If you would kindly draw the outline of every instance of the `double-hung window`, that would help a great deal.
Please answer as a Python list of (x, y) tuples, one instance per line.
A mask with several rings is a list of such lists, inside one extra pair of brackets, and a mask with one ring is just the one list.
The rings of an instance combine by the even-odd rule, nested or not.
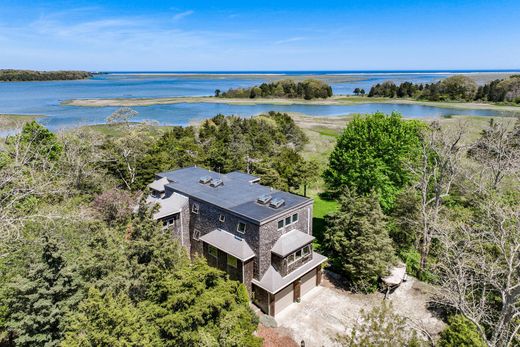
[(218, 257), (218, 253), (217, 248), (214, 247), (210, 245), (208, 247), (208, 253), (212, 256), (216, 258)]
[(228, 254), (227, 257), (227, 265), (233, 267), (233, 268), (237, 268), (237, 258), (232, 256)]

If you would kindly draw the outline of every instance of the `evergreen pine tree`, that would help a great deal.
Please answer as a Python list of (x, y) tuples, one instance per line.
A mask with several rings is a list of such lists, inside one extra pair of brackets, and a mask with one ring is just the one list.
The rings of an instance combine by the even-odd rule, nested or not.
[(356, 196), (347, 191), (342, 197), (339, 211), (326, 217), (328, 227), (325, 232), (323, 245), (329, 255), (335, 269), (345, 274), (353, 289), (368, 292), (374, 291), (377, 287), (378, 278), (387, 274), (389, 267), (394, 259), (394, 249), (386, 227), (386, 222), (377, 197), (373, 194), (366, 196)]
[(76, 275), (70, 271), (56, 242), (47, 235), (43, 235), (42, 240), (41, 258), (31, 264), (26, 275), (16, 277), (9, 287), (11, 291), (8, 301), (9, 313), (7, 325), (14, 336), (14, 340), (17, 346), (57, 346), (63, 337), (64, 327), (64, 316), (76, 306), (81, 296)]

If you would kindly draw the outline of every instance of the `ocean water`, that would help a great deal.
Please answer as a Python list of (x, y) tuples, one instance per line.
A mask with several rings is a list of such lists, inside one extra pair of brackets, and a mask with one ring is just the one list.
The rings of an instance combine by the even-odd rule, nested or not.
[[(367, 92), (373, 84), (389, 80), (399, 83), (403, 81), (412, 81), (418, 83), (430, 83), (457, 73), (472, 74), (495, 74), (501, 71), (376, 71), (354, 72), (349, 71), (252, 72), (113, 72), (97, 75), (93, 79), (74, 81), (25, 82), (0, 82), (0, 114), (33, 114), (47, 116), (39, 121), (53, 130), (91, 124), (101, 124), (117, 108), (113, 107), (78, 107), (61, 105), (62, 101), (70, 99), (93, 98), (131, 98), (154, 97), (199, 96), (213, 95), (215, 89), (226, 90), (230, 88), (253, 86), (265, 82), (287, 77), (300, 78), (310, 77), (323, 79), (331, 85), (335, 94), (351, 94), (355, 87), (364, 88)], [(296, 112), (316, 116), (329, 116), (356, 113), (388, 112), (397, 111), (408, 117), (422, 117), (443, 116), (463, 113), (469, 115), (487, 116), (500, 115), (496, 111), (484, 110), (462, 110), (415, 105), (383, 104), (366, 104), (342, 106), (332, 105), (234, 105), (199, 103), (184, 103), (180, 104), (132, 107), (140, 113), (135, 120), (153, 120), (165, 125), (185, 125), (191, 121), (211, 117), (219, 113), (240, 115), (245, 117), (268, 111)]]

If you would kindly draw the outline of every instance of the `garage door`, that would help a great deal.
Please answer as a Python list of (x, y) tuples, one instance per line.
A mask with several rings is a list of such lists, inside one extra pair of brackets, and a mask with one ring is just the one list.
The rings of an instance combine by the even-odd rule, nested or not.
[(301, 295), (302, 297), (312, 289), (317, 286), (316, 285), (316, 269), (313, 269), (313, 270), (303, 276), (301, 280)]
[(284, 309), (293, 303), (293, 286), (292, 284), (283, 289), (275, 295), (275, 315), (279, 313)]

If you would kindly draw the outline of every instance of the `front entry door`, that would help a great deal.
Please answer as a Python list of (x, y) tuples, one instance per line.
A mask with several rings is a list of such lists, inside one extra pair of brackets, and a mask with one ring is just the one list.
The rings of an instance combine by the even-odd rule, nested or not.
[(294, 302), (298, 302), (300, 301), (301, 291), (301, 281), (299, 278), (298, 280), (294, 282), (294, 292), (293, 290), (294, 296)]

